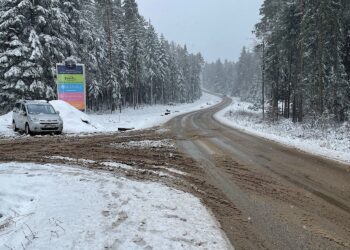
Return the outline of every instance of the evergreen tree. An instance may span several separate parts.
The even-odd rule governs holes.
[[[158,54],[159,44],[157,35],[152,25],[149,23],[148,27],[146,31],[145,52],[146,81],[148,82],[148,86],[150,91],[149,94],[149,100],[151,105],[155,104],[154,103],[154,93],[156,80],[160,73],[158,67],[159,66],[158,61]]]
[[[0,28],[1,50],[0,59],[1,63],[0,68],[2,95],[5,104],[20,98],[53,98],[55,86],[54,76],[55,62],[64,60],[64,54],[73,51],[72,43],[67,38],[72,33],[72,29],[68,22],[67,16],[61,10],[58,2],[44,1],[31,1],[21,0],[13,1],[5,0],[2,5],[2,14],[0,20]]]

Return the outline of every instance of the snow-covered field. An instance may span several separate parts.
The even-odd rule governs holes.
[[[230,245],[214,219],[198,199],[189,194],[155,183],[133,181],[106,173],[59,165],[43,165],[19,163],[2,163],[0,167],[0,249],[33,249],[37,250],[58,249],[231,249]]]
[[[334,129],[332,128],[323,130],[311,128],[305,124],[294,124],[291,120],[283,119],[275,123],[262,122],[261,110],[257,111],[251,110],[249,107],[253,104],[246,102],[241,102],[238,98],[234,98],[233,104],[221,111],[214,116],[219,121],[227,125],[255,135],[269,139],[298,149],[300,150],[330,158],[344,162],[350,162],[350,124],[344,125],[340,128]]]
[[[59,101],[52,101],[51,103],[57,111],[59,111],[64,123],[64,133],[69,134],[74,134],[105,133],[118,131],[118,128],[125,128],[144,129],[159,125],[168,121],[178,115],[208,107],[217,104],[222,98],[205,93],[204,92],[202,98],[193,103],[187,104],[165,105],[143,106],[135,110],[132,108],[123,109],[122,113],[116,112],[112,114],[95,114],[95,113],[87,115],[84,113],[77,110],[65,102]],[[12,118],[12,112],[0,117],[0,136],[7,137],[17,135],[11,130]],[[171,111],[171,115],[165,115],[167,108]]]

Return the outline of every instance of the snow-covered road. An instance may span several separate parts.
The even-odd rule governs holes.
[[[230,245],[221,231],[218,225],[207,210],[198,199],[191,195],[156,183],[146,182],[136,182],[107,173],[59,165],[43,165],[19,163],[0,164],[0,249],[33,249],[37,250],[58,249],[231,249]]]

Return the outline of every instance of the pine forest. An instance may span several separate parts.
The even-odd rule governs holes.
[[[204,62],[200,54],[190,54],[186,47],[167,41],[163,35],[158,35],[150,21],[145,20],[139,13],[137,3],[133,0],[33,0],[0,0],[0,113],[4,113],[12,109],[14,102],[19,99],[44,99],[51,100],[56,98],[56,64],[62,62],[69,57],[86,66],[87,98],[88,110],[97,111],[116,110],[126,106],[136,107],[142,104],[166,104],[170,102],[192,102],[201,96],[200,81],[201,70]]]
[[[251,49],[243,48],[238,62],[219,61],[205,65],[203,77],[205,87],[211,90],[240,97],[244,100],[253,101],[266,112],[266,117],[273,121],[278,120],[282,116],[295,122],[312,121],[322,119],[331,123],[341,123],[350,119],[350,2],[346,0],[322,0],[318,1],[304,0],[265,0],[260,10],[261,20],[256,26],[254,33],[256,37],[256,46]]]

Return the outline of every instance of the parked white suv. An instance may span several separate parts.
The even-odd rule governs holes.
[[[44,133],[50,133],[61,134],[63,129],[63,122],[58,112],[56,112],[52,105],[45,101],[18,101],[13,110],[13,115],[12,124],[14,131],[23,131],[27,134]]]

